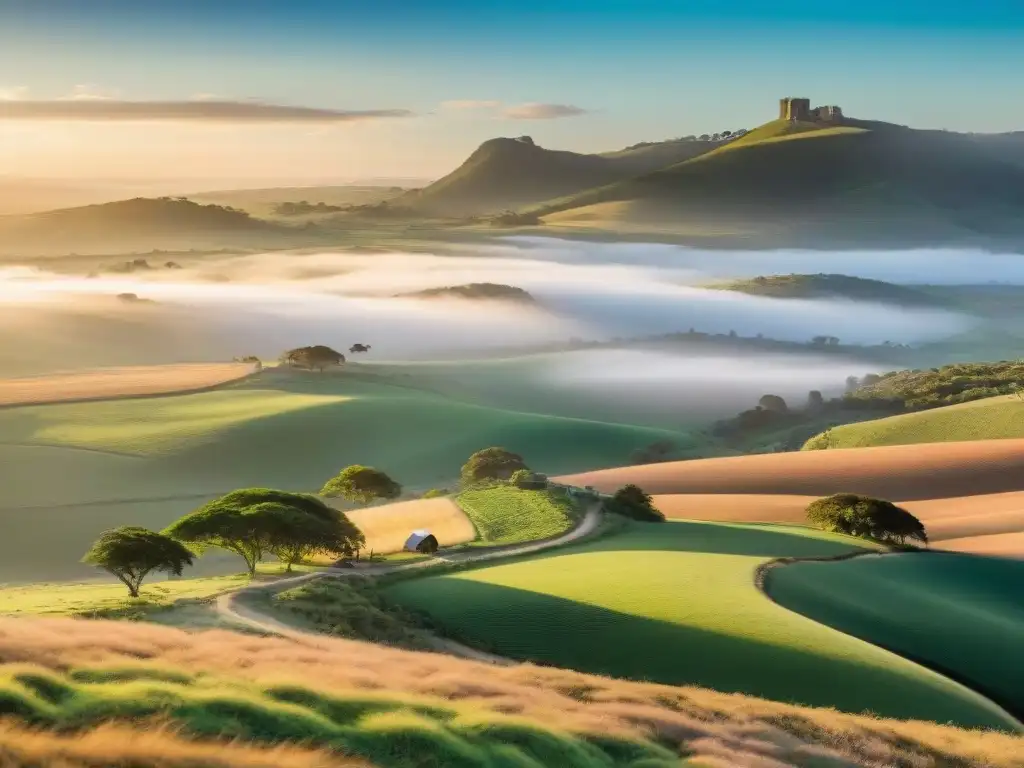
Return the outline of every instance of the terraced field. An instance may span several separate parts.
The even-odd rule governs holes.
[[[571,502],[547,491],[527,490],[504,486],[466,491],[457,496],[457,502],[475,527],[481,542],[494,545],[512,544],[545,539],[557,536],[567,531],[572,526],[576,512]]]
[[[833,448],[852,448],[929,443],[1024,438],[1024,401],[1013,395],[989,398],[912,413],[835,427],[830,430],[829,445]],[[825,438],[820,435],[807,440],[804,451],[825,447]]]
[[[978,691],[984,692],[1020,717],[1024,714],[1024,668],[1019,661],[1024,642],[1024,562],[951,553],[933,554],[923,553],[860,558],[834,563],[804,562],[771,569],[765,585],[769,594],[781,604],[801,614],[944,671]]]
[[[884,716],[950,721],[971,726],[1008,727],[1014,721],[974,693],[911,662],[775,605],[754,587],[757,566],[773,557],[829,556],[855,551],[863,542],[798,527],[671,522],[661,525],[630,524],[624,533],[577,546],[565,552],[460,573],[401,581],[386,587],[386,596],[405,606],[423,610],[458,638],[510,657],[533,660],[594,673],[675,684],[691,684],[853,712],[872,711]]]

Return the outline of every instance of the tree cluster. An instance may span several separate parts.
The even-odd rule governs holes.
[[[296,348],[289,350],[282,355],[281,362],[285,365],[323,372],[328,367],[337,366],[345,363],[346,359],[344,355],[329,347],[321,345]]]
[[[351,502],[362,504],[368,504],[376,500],[388,500],[398,498],[402,492],[402,486],[382,471],[361,465],[351,465],[327,482],[319,494],[326,497],[342,497]]]
[[[928,540],[924,525],[911,513],[889,501],[861,495],[844,493],[821,498],[811,503],[806,509],[808,522],[825,530],[866,538],[902,546],[909,540],[927,544]]]
[[[654,506],[652,497],[635,484],[628,484],[619,489],[613,496],[604,502],[604,511],[644,522],[665,522],[665,515]]]
[[[509,481],[518,470],[529,470],[522,456],[511,452],[501,447],[491,447],[472,454],[462,468],[460,473],[462,485],[466,487],[492,481]]]

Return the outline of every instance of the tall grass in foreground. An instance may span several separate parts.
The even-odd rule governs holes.
[[[889,721],[798,707],[704,690],[625,682],[528,665],[498,668],[434,654],[407,652],[329,638],[301,641],[245,636],[219,631],[192,634],[148,625],[97,621],[5,619],[0,621],[0,710],[8,716],[0,731],[0,755],[11,765],[56,765],[65,753],[67,766],[270,765],[271,745],[284,744],[276,766],[346,765],[343,756],[359,757],[380,768],[490,766],[497,768],[624,766],[652,768],[682,764],[733,766],[1018,766],[1024,738],[1002,733],[967,731],[925,723]],[[15,719],[44,731],[25,737]],[[202,757],[202,750],[221,743],[221,756]],[[26,749],[52,757],[17,756]],[[174,757],[194,750],[192,763]],[[163,742],[180,751],[157,752]]]

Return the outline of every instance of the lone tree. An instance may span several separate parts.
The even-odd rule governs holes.
[[[619,489],[605,504],[606,511],[644,522],[665,522],[665,515],[654,506],[652,497],[635,484],[628,484]]]
[[[342,470],[337,476],[328,481],[320,492],[322,496],[331,497],[340,496],[353,503],[368,504],[378,499],[393,499],[401,496],[402,486],[385,473],[374,468],[360,465],[352,465]]]
[[[239,489],[211,502],[178,520],[163,532],[178,540],[190,543],[200,550],[212,547],[224,549],[243,557],[250,576],[255,576],[256,566],[267,553],[278,555],[288,566],[312,552],[337,552],[342,555],[359,548],[363,540],[362,534],[339,512],[330,508],[314,496],[261,488]]]
[[[488,480],[508,480],[517,470],[530,469],[525,463],[523,457],[500,447],[492,447],[478,451],[471,455],[461,470],[462,482],[468,485]]]
[[[825,530],[902,545],[909,539],[927,544],[928,540],[924,525],[911,513],[889,501],[861,495],[844,493],[821,498],[811,503],[806,509],[808,521]]]
[[[321,345],[302,347],[287,351],[282,357],[282,362],[293,367],[302,367],[311,370],[318,369],[321,373],[328,367],[341,365],[346,362],[344,355],[329,347]]]
[[[765,394],[759,400],[759,405],[765,410],[780,413],[788,413],[788,407],[784,399],[780,396],[772,394]]]
[[[179,542],[165,535],[137,526],[123,526],[103,532],[83,558],[82,562],[94,565],[112,574],[126,585],[132,598],[139,598],[139,589],[144,578],[153,571],[164,572],[180,576],[185,566],[193,565],[193,554]]]

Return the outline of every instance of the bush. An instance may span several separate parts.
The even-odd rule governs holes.
[[[861,495],[844,493],[821,498],[811,503],[806,509],[808,521],[825,530],[896,544],[903,546],[910,539],[926,544],[928,540],[924,526],[913,514],[889,501]]]
[[[654,506],[652,497],[636,485],[630,484],[619,489],[612,498],[606,501],[604,507],[605,511],[636,520],[646,522],[665,522],[665,515]]]
[[[444,497],[449,495],[450,491],[445,488],[433,488],[422,494],[422,499],[428,499]]]

